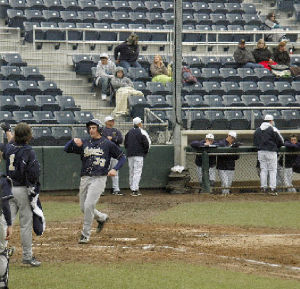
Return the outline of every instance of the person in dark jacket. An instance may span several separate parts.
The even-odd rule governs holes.
[[[274,119],[272,115],[266,114],[264,120],[264,121],[259,128],[257,128],[254,134],[254,146],[256,146],[258,150],[258,158],[260,165],[260,173],[261,189],[264,193],[268,192],[268,175],[269,177],[269,186],[271,191],[269,193],[272,195],[278,195],[276,188],[277,162],[277,154],[278,148],[284,144],[284,141],[279,131],[275,126]]]
[[[223,195],[227,195],[231,192],[229,188],[231,187],[234,176],[235,165],[235,161],[239,159],[239,155],[221,155],[217,157],[217,167],[222,187],[222,193]],[[219,141],[218,144],[219,147],[229,147],[233,146],[236,142],[237,134],[235,131],[230,131],[225,139]]]
[[[114,52],[114,56],[116,63],[117,66],[121,66],[126,69],[128,70],[128,68],[132,67],[136,67],[141,68],[141,66],[138,62],[137,60],[139,55],[138,36],[136,34],[132,33],[125,42],[122,43],[115,48]]]
[[[270,66],[268,65],[273,65],[278,64],[272,60],[272,54],[271,52],[266,45],[265,41],[262,39],[260,39],[257,43],[257,48],[252,51],[254,52],[252,52],[256,62],[262,65],[266,68],[270,70],[271,70]]]
[[[293,186],[292,184],[293,172],[293,166],[295,162],[295,161],[300,154],[294,155],[296,154],[285,154],[285,158],[284,160],[282,155],[278,162],[278,179],[281,180],[277,183],[281,183],[286,188],[288,192],[296,192],[296,190]],[[300,148],[300,142],[298,142],[298,139],[296,135],[291,135],[288,140],[284,141],[284,146],[288,148],[292,151],[294,149]]]
[[[197,140],[192,142],[190,146],[196,149],[198,148],[205,147],[216,146],[216,142],[214,140],[214,135],[210,133],[206,135],[204,140],[200,141]],[[209,158],[209,174],[210,186],[214,186],[214,185],[216,178],[216,156],[214,155],[210,155]],[[197,171],[199,180],[200,186],[201,187],[202,181],[202,157],[201,155],[197,155],[195,159],[195,163],[197,167]],[[200,187],[199,193],[202,191]]]
[[[244,39],[242,39],[239,43],[239,44],[233,55],[235,61],[239,67],[248,68],[263,68],[263,66],[257,63],[256,62],[253,55],[251,51],[246,48],[246,43]]]
[[[273,56],[273,60],[278,63],[276,64],[290,66],[290,56],[287,50],[286,49],[286,43],[287,42],[283,41],[278,44],[277,48],[274,49]]]
[[[104,121],[105,125],[103,129],[102,136],[106,137],[109,140],[115,143],[119,148],[122,143],[123,141],[123,137],[122,134],[119,130],[114,127],[115,123],[115,119],[111,116],[107,116]],[[124,195],[120,192],[119,183],[119,173],[117,170],[117,174],[115,176],[111,176],[112,182],[112,194],[120,196]],[[113,158],[111,158],[110,166],[109,169],[111,169],[115,167],[118,161],[117,159]]]
[[[124,145],[127,153],[129,170],[129,182],[130,188],[132,192],[131,195],[134,196],[140,196],[141,194],[139,190],[139,185],[141,178],[143,166],[144,157],[145,157],[149,150],[151,145],[151,141],[149,136],[147,132],[142,128],[142,121],[139,117],[133,118],[133,123],[134,127],[125,135]]]

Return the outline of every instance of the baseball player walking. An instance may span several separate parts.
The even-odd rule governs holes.
[[[223,195],[227,195],[231,192],[229,188],[231,187],[234,176],[235,165],[235,161],[239,159],[239,155],[221,155],[217,157],[217,167],[222,187],[222,193]],[[235,142],[236,144],[237,133],[234,131],[230,131],[225,139],[219,141],[218,144],[219,147],[230,147],[235,146],[236,148]]]
[[[8,140],[8,144],[0,144],[0,149],[3,153],[3,157],[6,161],[6,174],[12,179],[13,185],[12,191],[14,198],[10,200],[10,206],[13,223],[19,211],[19,216],[21,240],[23,251],[23,264],[30,265],[37,268],[42,263],[36,260],[32,253],[32,237],[33,215],[29,197],[29,192],[28,187],[36,187],[39,183],[40,165],[36,157],[34,150],[28,144],[32,137],[32,132],[30,126],[26,123],[20,122],[15,128],[13,137],[9,124],[1,124],[1,128],[5,131]]]
[[[278,130],[275,126],[274,119],[272,115],[266,114],[264,120],[264,121],[259,128],[257,128],[254,134],[254,146],[256,146],[258,150],[258,158],[260,165],[261,172],[260,173],[261,190],[265,193],[267,192],[268,184],[268,175],[269,179],[270,194],[277,196],[276,187],[277,163],[277,152],[279,147],[283,146],[284,142],[283,138]]]
[[[191,144],[192,147],[195,148],[205,147],[216,146],[216,142],[214,140],[214,135],[210,133],[205,136],[205,140],[199,141],[193,141]],[[214,186],[214,185],[216,178],[216,156],[214,155],[210,155],[209,158],[209,174],[210,186]],[[196,167],[197,165],[197,170],[200,186],[201,188],[202,180],[202,157],[201,155],[197,155],[195,161]],[[200,188],[199,193],[202,192]]]
[[[90,238],[93,219],[94,219],[98,222],[97,230],[98,234],[101,231],[104,225],[108,220],[108,215],[99,211],[95,208],[101,194],[104,192],[107,178],[107,176],[115,176],[117,172],[123,165],[126,159],[123,153],[117,145],[106,138],[102,137],[103,127],[101,123],[98,119],[91,119],[86,125],[90,138],[84,139],[75,138],[69,141],[65,146],[64,150],[68,153],[73,153],[80,154],[82,162],[80,187],[79,196],[80,206],[81,210],[84,214],[84,218],[83,229],[79,240],[79,244],[85,244],[89,242]],[[112,157],[118,160],[118,162],[115,167],[109,170],[110,162]]]
[[[148,152],[152,143],[148,134],[142,127],[142,121],[139,117],[133,118],[133,123],[134,127],[125,135],[125,140],[124,145],[126,149],[127,153],[129,169],[129,182],[130,188],[132,192],[131,195],[134,196],[140,196],[141,194],[139,190],[139,185],[141,178],[143,168],[143,164],[144,158]]]
[[[115,119],[111,116],[107,116],[104,121],[105,122],[105,126],[103,130],[102,136],[106,137],[109,140],[113,142],[114,142],[119,148],[123,141],[123,137],[120,131],[114,127],[115,123]],[[124,194],[120,192],[119,183],[119,175],[118,170],[116,175],[111,177],[112,181],[112,194],[115,195],[121,196]],[[109,170],[115,167],[118,161],[117,159],[111,158],[111,160]]]

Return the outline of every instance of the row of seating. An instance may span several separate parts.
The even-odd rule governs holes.
[[[7,111],[17,111],[21,110],[26,111],[62,111],[66,110],[75,111],[80,111],[80,107],[76,106],[73,96],[66,96],[58,95],[55,97],[51,95],[36,95],[35,97],[31,95],[14,95],[16,96],[8,95],[0,95],[0,110]]]
[[[261,107],[266,106],[275,107],[282,107],[287,106],[296,107],[300,107],[300,95],[293,96],[288,94],[284,95],[283,94],[278,96],[272,95],[227,95],[185,95],[182,99],[182,107],[188,107],[192,108],[201,107]],[[161,108],[172,107],[173,95],[152,95],[148,95],[144,97],[131,97],[130,102],[131,106],[142,106],[153,108]]]
[[[11,124],[15,124],[19,122],[24,122],[32,124],[84,124],[93,118],[92,112],[77,111],[71,112],[73,111],[32,111],[34,112],[26,111],[14,111],[12,112],[8,111],[4,111],[0,110],[0,120],[1,122],[5,121]]]
[[[96,11],[119,12],[156,12],[160,13],[169,12],[174,12],[174,5],[173,1],[108,1],[98,0],[94,1],[92,0],[61,0],[2,0],[1,3],[2,9],[9,8],[24,10],[26,9],[43,10],[51,10],[62,11],[66,10],[79,11]],[[254,4],[248,3],[233,3],[235,2],[224,3],[220,1],[209,3],[203,1],[199,2],[198,1],[192,2],[185,1],[183,4],[183,13],[189,12],[212,13],[248,13],[256,14],[256,8]]]
[[[1,66],[0,69],[0,80],[27,80],[40,81],[44,81],[45,77],[40,73],[38,68],[36,67],[31,67],[7,66]]]

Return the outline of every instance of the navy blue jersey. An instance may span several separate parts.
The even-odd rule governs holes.
[[[239,159],[239,155],[220,155],[218,156],[217,157],[217,169],[222,170],[234,170],[235,168],[235,161]],[[218,141],[218,146],[221,147],[229,147],[231,146],[229,142],[225,139]]]
[[[5,176],[0,174],[0,192],[1,204],[1,208],[5,218],[7,225],[10,226],[12,225],[11,213],[9,204],[9,200],[13,198],[12,189],[12,180]]]
[[[101,139],[82,139],[83,144],[80,148],[75,144],[74,140],[69,141],[65,146],[64,150],[68,153],[75,153],[81,155],[82,165],[81,172],[81,176],[104,176],[108,174],[108,170],[110,163],[111,158],[114,158],[118,160],[125,158],[123,153],[118,146],[104,137],[99,138]]]
[[[18,145],[15,143],[10,143],[6,144],[0,144],[0,149],[3,153],[3,157],[6,161],[6,173],[12,180],[14,186],[35,186],[37,182],[38,184],[40,172],[40,165],[37,159],[34,151],[31,146],[27,145]]]
[[[123,137],[121,133],[118,129],[114,128],[110,128],[104,127],[103,129],[102,136],[106,137],[107,139],[107,136],[111,136],[112,138],[112,140],[110,140],[116,144],[116,145],[120,146],[120,143],[121,145],[123,141]]]

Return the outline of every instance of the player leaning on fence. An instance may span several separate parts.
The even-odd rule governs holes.
[[[104,192],[107,176],[115,176],[117,172],[123,165],[126,159],[123,153],[117,145],[106,138],[102,137],[103,127],[101,123],[98,119],[91,119],[86,125],[90,138],[84,139],[75,138],[69,141],[65,146],[64,150],[68,153],[73,153],[80,154],[82,163],[81,174],[80,189],[79,193],[80,205],[81,210],[84,214],[84,218],[83,229],[79,241],[80,244],[84,244],[89,242],[90,238],[93,219],[95,219],[98,223],[97,232],[101,231],[105,223],[108,219],[108,215],[99,211],[95,208],[100,196]],[[117,159],[118,163],[110,171],[109,169],[111,158]]]
[[[257,128],[254,134],[254,146],[256,146],[258,150],[258,158],[260,165],[260,175],[261,189],[264,193],[268,193],[268,175],[269,177],[270,195],[278,195],[276,191],[277,160],[277,152],[279,147],[283,146],[284,142],[283,138],[278,130],[275,126],[275,124],[273,116],[266,114],[264,120],[264,121],[259,128]]]

